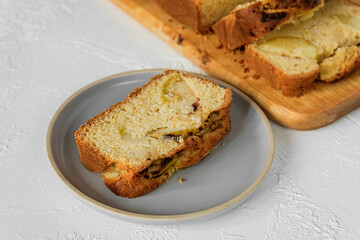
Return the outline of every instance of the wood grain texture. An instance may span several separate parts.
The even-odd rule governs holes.
[[[326,125],[334,121],[347,113],[360,106],[360,70],[346,78],[331,84],[327,83],[317,82],[314,85],[314,90],[307,94],[298,98],[292,98],[283,96],[280,91],[272,88],[266,80],[247,68],[244,61],[244,52],[238,49],[233,51],[225,49],[220,43],[216,34],[199,35],[184,25],[180,23],[162,11],[156,4],[149,0],[110,0],[128,14],[162,39],[176,50],[200,67],[209,74],[215,77],[223,80],[233,85],[241,90],[254,99],[263,109],[271,119],[281,124],[294,129],[301,130],[308,130],[318,128]]]

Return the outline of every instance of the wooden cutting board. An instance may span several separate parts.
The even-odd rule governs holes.
[[[162,39],[167,43],[209,74],[215,77],[223,80],[237,87],[255,100],[263,109],[271,119],[281,124],[294,129],[303,130],[315,129],[326,125],[334,121],[347,113],[360,106],[360,70],[346,78],[331,84],[318,82],[315,83],[315,89],[311,92],[301,97],[297,98],[286,97],[281,94],[281,91],[271,88],[265,79],[262,78],[257,74],[249,70],[244,63],[244,53],[240,50],[231,51],[222,47],[216,35],[212,34],[203,36],[197,34],[165,13],[154,3],[150,0],[110,0],[128,14]]]

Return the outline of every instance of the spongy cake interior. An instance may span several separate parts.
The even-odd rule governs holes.
[[[126,162],[129,166],[142,164],[147,159],[157,159],[165,157],[172,151],[177,148],[184,140],[180,137],[174,138],[158,137],[168,134],[180,133],[183,131],[199,128],[207,118],[211,112],[220,108],[224,101],[226,90],[210,82],[200,81],[196,78],[176,72],[174,72],[151,81],[144,87],[131,95],[123,102],[116,105],[97,116],[83,131],[83,139],[89,143],[102,154],[112,159],[113,162],[121,161]]]

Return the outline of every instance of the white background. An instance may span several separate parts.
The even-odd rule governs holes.
[[[272,122],[276,144],[276,152],[273,166],[269,174],[254,194],[241,206],[226,214],[211,220],[190,224],[161,226],[142,225],[121,221],[101,214],[76,199],[58,178],[50,166],[45,147],[46,130],[52,116],[65,99],[80,88],[96,80],[116,73],[138,69],[157,68],[171,68],[198,72],[202,71],[116,7],[106,0],[0,0],[0,239],[193,239],[360,239],[360,108],[330,125],[317,130],[300,132],[288,129]]]

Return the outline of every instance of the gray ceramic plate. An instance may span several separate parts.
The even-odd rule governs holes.
[[[75,141],[73,136],[75,131],[90,118],[119,101],[123,100],[131,91],[149,81],[151,77],[163,71],[158,69],[157,70],[135,71],[115,75],[102,79],[83,88],[74,94],[62,104],[55,114],[49,125],[47,136],[47,149],[49,158],[55,171],[62,181],[83,201],[103,213],[125,220],[144,223],[167,223],[202,219],[216,216],[236,206],[250,194],[260,183],[265,177],[271,166],[274,154],[274,142],[272,130],[268,120],[260,108],[247,96],[235,88],[223,82],[207,76],[206,77],[225,87],[230,87],[233,92],[233,99],[231,111],[232,130],[224,140],[201,162],[195,166],[175,173],[169,181],[150,193],[135,199],[128,199],[116,196],[106,188],[100,175],[90,172],[83,167],[79,158]],[[179,177],[185,178],[185,182],[181,184],[177,181]]]

